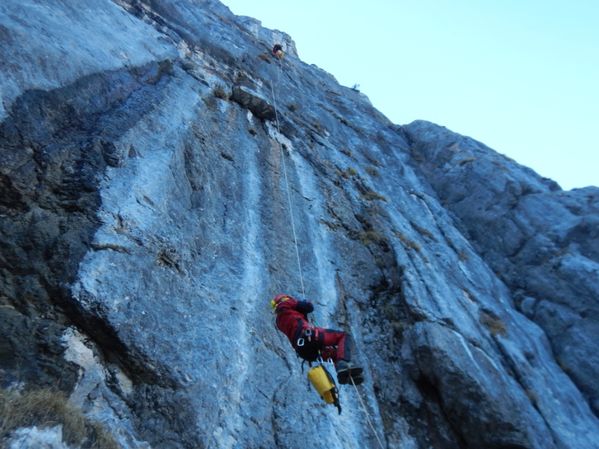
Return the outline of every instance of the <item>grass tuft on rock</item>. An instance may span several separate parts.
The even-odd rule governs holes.
[[[69,445],[82,447],[84,449],[119,449],[120,447],[113,437],[101,424],[87,419],[80,410],[71,404],[63,392],[53,389],[42,389],[19,392],[0,389],[0,441],[16,429],[31,427],[53,427],[57,425],[62,425],[63,439]]]
[[[229,96],[227,93],[225,86],[221,84],[217,84],[214,88],[213,91],[213,95],[218,98],[220,99],[227,100]]]
[[[480,321],[489,331],[493,336],[507,336],[507,329],[505,324],[500,318],[493,314],[483,310],[480,314]]]

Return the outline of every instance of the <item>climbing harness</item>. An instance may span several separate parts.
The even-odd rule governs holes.
[[[298,331],[295,340],[295,346],[296,354],[304,360],[311,362],[317,361],[322,355],[318,343],[319,339],[318,332],[310,323],[310,327],[305,328]]]
[[[296,344],[299,347],[303,347],[306,341],[307,340],[310,344],[312,340],[313,330],[312,328],[306,328],[303,332],[301,337],[298,338]]]

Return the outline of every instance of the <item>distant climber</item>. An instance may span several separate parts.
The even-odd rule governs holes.
[[[272,52],[273,56],[274,56],[279,59],[282,59],[284,55],[283,48],[280,44],[275,44],[273,47]]]
[[[339,330],[327,329],[314,326],[310,323],[307,315],[315,310],[313,304],[308,301],[300,301],[286,294],[279,294],[271,301],[271,305],[276,315],[276,327],[287,336],[292,346],[300,357],[309,362],[313,362],[320,357],[325,360],[330,359],[334,362],[338,380],[340,384],[346,384],[352,381],[357,385],[363,382],[362,369],[351,362],[351,357],[354,351],[354,344],[351,335]]]

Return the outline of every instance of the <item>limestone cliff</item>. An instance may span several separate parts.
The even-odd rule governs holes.
[[[331,75],[300,60],[290,37],[232,13],[216,0],[100,0],[82,3],[71,0],[7,0],[0,5],[0,243],[0,381],[4,389],[60,388],[88,417],[104,424],[122,448],[380,448],[353,388],[341,388],[342,415],[310,392],[298,359],[274,327],[267,300],[280,291],[306,297],[315,303],[317,324],[352,331],[366,380],[359,390],[381,443],[387,448],[599,448],[597,335],[599,188],[567,191],[472,140],[423,121],[402,127],[389,122],[361,93],[339,85]],[[6,447],[35,447],[43,432],[24,429],[1,436]],[[268,52],[274,42],[283,42],[288,55],[278,63]],[[54,427],[44,432],[59,441]]]

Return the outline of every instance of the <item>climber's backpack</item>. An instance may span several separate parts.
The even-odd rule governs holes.
[[[328,404],[334,404],[337,408],[340,415],[341,413],[341,408],[339,400],[339,392],[333,378],[321,362],[320,363],[316,366],[311,368],[308,372],[308,379],[324,401]]]

